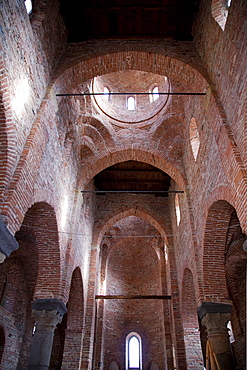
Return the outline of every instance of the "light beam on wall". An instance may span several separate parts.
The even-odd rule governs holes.
[[[68,197],[66,194],[63,198],[62,208],[61,217],[61,224],[62,230],[65,226],[67,221],[68,209],[69,202],[68,201]]]
[[[25,104],[28,100],[30,95],[30,86],[27,77],[25,77],[20,80],[19,81],[15,89],[15,91],[14,96],[12,100],[12,107],[15,112],[17,116],[20,116],[23,110]]]

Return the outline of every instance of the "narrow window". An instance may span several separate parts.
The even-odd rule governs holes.
[[[130,369],[140,370],[142,369],[141,364],[141,340],[140,336],[136,333],[131,333],[127,336],[126,341],[126,370],[132,370]]]
[[[198,153],[200,145],[199,135],[195,118],[192,117],[190,123],[189,128],[190,142],[194,158],[196,160]]]
[[[153,88],[152,93],[152,98],[153,100],[152,99],[153,102],[157,100],[159,97],[159,93],[158,86],[157,86]]]
[[[105,100],[109,101],[109,97],[110,97],[109,93],[110,93],[108,88],[106,87],[104,87],[104,95],[103,95]]]
[[[133,111],[135,110],[135,98],[131,96],[127,98],[127,109]]]
[[[231,5],[232,0],[226,0],[226,5],[228,9]]]
[[[151,103],[155,101],[159,98],[159,93],[158,86],[156,86],[150,91],[149,95],[150,101]]]
[[[30,14],[32,11],[32,0],[24,0],[27,13]]]
[[[181,218],[180,207],[179,202],[179,198],[177,193],[175,196],[175,209],[177,222],[177,226],[179,226]]]

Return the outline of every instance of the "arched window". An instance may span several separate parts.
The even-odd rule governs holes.
[[[109,101],[110,95],[109,94],[110,92],[108,88],[106,87],[104,87],[104,99],[108,101]]]
[[[133,369],[137,370],[141,370],[142,368],[141,357],[142,359],[141,350],[141,338],[137,333],[133,332],[127,336],[126,341],[126,370],[130,370]]]
[[[32,0],[24,0],[27,13],[30,14],[32,11]]]
[[[127,99],[127,109],[129,110],[133,110],[131,111],[135,110],[135,98],[133,96],[129,96]]]
[[[190,123],[189,128],[190,142],[194,158],[196,160],[200,145],[199,135],[195,118],[192,117]]]
[[[151,103],[155,101],[159,98],[159,93],[158,86],[155,86],[152,90],[150,96],[150,101]]]

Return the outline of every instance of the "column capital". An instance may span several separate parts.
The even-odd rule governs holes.
[[[61,315],[63,316],[67,311],[67,309],[63,301],[59,299],[53,298],[45,298],[41,299],[39,298],[34,301],[31,302],[32,310],[39,311],[55,311]]]
[[[230,314],[232,309],[232,305],[227,303],[208,302],[202,302],[202,303],[198,309],[198,314],[200,319],[201,319],[207,314],[215,314],[219,313],[222,314],[226,313],[225,314],[229,313]]]
[[[67,311],[66,307],[63,301],[62,301],[58,299],[37,299],[31,303],[32,307],[32,316],[34,317],[37,327],[49,330],[56,327],[57,324],[61,322],[63,316]]]

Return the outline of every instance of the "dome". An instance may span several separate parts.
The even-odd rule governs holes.
[[[159,93],[168,93],[170,90],[170,85],[168,77],[146,72],[133,70],[127,70],[95,77],[92,82],[92,92],[95,93],[94,100],[98,108],[107,116],[115,121],[119,125],[147,123],[150,120],[162,110],[166,107],[169,99],[169,95],[162,95]],[[96,95],[102,93],[102,95]]]

